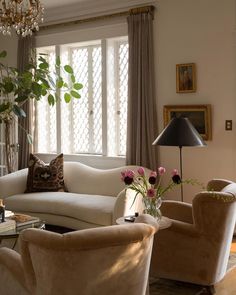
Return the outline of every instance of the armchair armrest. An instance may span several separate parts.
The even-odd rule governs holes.
[[[188,223],[176,220],[172,220],[172,223],[170,228],[166,229],[166,230],[170,231],[175,234],[179,234],[190,237],[195,237],[193,238],[199,237],[201,233],[199,231],[196,227],[195,225]]]
[[[142,197],[141,195],[137,195],[135,200],[135,198],[136,192],[130,189],[124,189],[118,194],[113,211],[113,223],[114,225],[116,223],[116,219],[120,217],[130,215],[134,215],[136,211],[140,214],[142,213],[144,208],[143,206]]]
[[[177,220],[188,223],[192,224],[193,223],[192,206],[191,204],[175,201],[171,201],[167,200],[168,201],[163,201],[162,204],[161,209],[162,215],[172,219]]]
[[[3,199],[12,195],[23,193],[26,189],[27,177],[28,169],[26,168],[1,177],[0,178],[0,198],[4,198]]]
[[[23,266],[22,262],[21,257],[18,253],[10,249],[6,248],[1,248],[0,251],[0,294],[11,295],[15,294],[22,295],[29,295],[29,292],[27,290]]]
[[[207,186],[207,190],[211,191],[209,190],[217,191],[219,192],[220,191],[226,186],[234,182],[228,180],[222,179],[212,179],[212,180],[208,182]]]

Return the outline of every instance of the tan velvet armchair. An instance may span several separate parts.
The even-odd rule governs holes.
[[[150,215],[144,215],[139,217],[138,223],[126,225],[117,225],[100,228],[90,229],[72,232],[63,235],[36,229],[28,229],[23,232],[20,237],[21,255],[10,249],[4,248],[0,249],[0,294],[9,295],[93,295],[99,294],[104,295],[116,294],[123,295],[144,295],[146,291],[148,279],[153,240],[153,237],[158,228],[156,221]]]
[[[235,200],[236,192],[236,183],[224,180],[216,179],[208,182],[208,189],[214,191],[204,191],[197,194],[193,200],[192,205],[185,203],[170,201],[164,201],[161,208],[163,215],[170,217],[173,222],[170,228],[160,231],[155,237],[153,247],[153,252],[150,272],[152,276],[177,280],[208,286],[212,286],[223,278],[226,272],[235,223],[236,211],[236,204]]]

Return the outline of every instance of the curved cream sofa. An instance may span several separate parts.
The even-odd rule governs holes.
[[[87,166],[78,162],[64,162],[64,178],[66,187],[69,192],[49,192],[25,193],[28,169],[25,169],[0,177],[0,198],[4,199],[6,209],[39,217],[48,224],[62,226],[74,229],[83,229],[110,225],[115,224],[117,218],[137,212],[142,212],[143,208],[141,197],[137,197],[133,205],[132,204],[135,196],[135,192],[131,190],[125,190],[125,186],[121,179],[121,171],[130,168],[134,170],[139,168],[135,166],[128,166],[105,170],[97,169]]]

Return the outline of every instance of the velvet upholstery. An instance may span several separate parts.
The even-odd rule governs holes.
[[[172,219],[172,226],[160,232],[154,239],[153,252],[150,271],[152,276],[160,277],[194,283],[208,286],[213,285],[219,281],[224,277],[230,252],[230,247],[232,240],[236,214],[236,204],[235,200],[236,192],[236,183],[224,180],[213,180],[209,182],[208,188],[212,191],[204,191],[197,194],[193,200],[192,206],[184,203],[172,201],[164,201],[161,208],[163,215]]]
[[[138,223],[126,225],[117,225],[71,232],[63,235],[37,229],[28,229],[22,232],[20,237],[21,255],[11,250],[4,248],[0,249],[0,288],[6,288],[0,294],[9,295],[92,295],[103,294],[126,295],[127,293],[131,295],[144,295],[146,291],[148,279],[153,240],[154,235],[158,229],[158,225],[154,219],[148,215],[144,215],[139,218]]]

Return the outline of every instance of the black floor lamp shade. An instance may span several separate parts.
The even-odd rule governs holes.
[[[153,143],[153,145],[173,146],[177,146],[181,147],[186,146],[204,146],[206,145],[197,131],[188,118],[180,117],[174,117],[169,123],[166,127],[160,134]]]
[[[206,146],[206,144],[202,139],[199,133],[198,132],[189,120],[188,118],[180,117],[174,117],[169,123],[163,131],[161,132],[153,143],[153,145],[170,146],[177,146],[179,147],[180,155],[180,176],[182,180],[182,147],[187,146]],[[183,185],[181,181],[181,199],[183,203]]]

